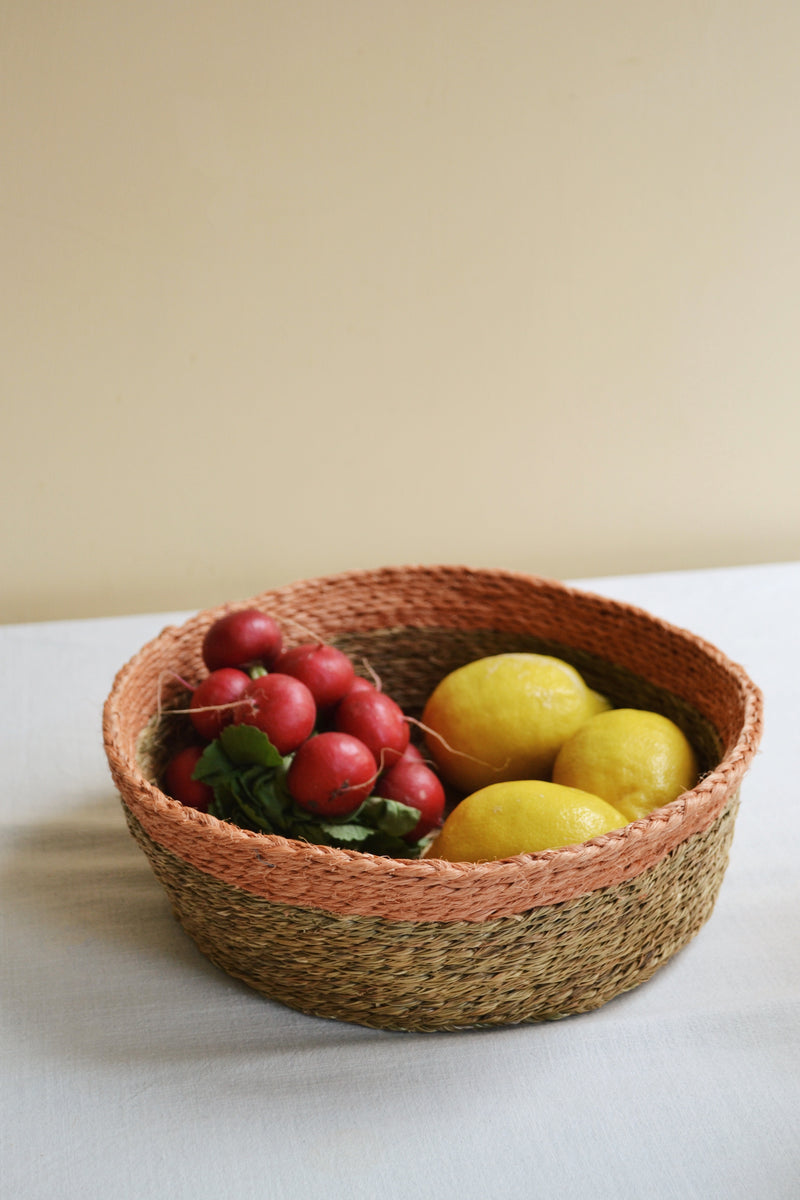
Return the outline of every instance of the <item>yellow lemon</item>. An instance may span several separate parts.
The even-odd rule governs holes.
[[[465,798],[451,812],[426,856],[456,862],[478,862],[506,858],[520,853],[533,852],[580,843],[623,826],[627,823],[622,815],[602,799],[583,791],[537,780],[523,780],[492,784]]]
[[[698,767],[692,747],[683,733],[671,720],[657,713],[626,708],[596,714],[564,743],[555,761],[552,778],[557,783],[590,791],[600,796],[620,811],[628,821],[633,821],[670,802],[697,781]]]
[[[604,711],[608,711],[613,707],[610,701],[607,697],[596,691],[589,690],[589,701],[590,715],[592,716]]]
[[[422,717],[429,752],[444,779],[463,792],[471,792],[494,782],[549,776],[559,746],[597,710],[598,699],[572,665],[550,656],[513,652],[478,659],[453,671],[439,683],[426,704]]]

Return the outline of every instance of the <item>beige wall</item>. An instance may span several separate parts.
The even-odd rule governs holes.
[[[3,417],[1,620],[12,621],[206,606],[310,574],[388,562],[464,562],[568,577],[797,558],[800,343],[800,6],[790,0],[605,0],[405,0],[260,0],[44,4],[7,0],[0,9],[0,339],[0,401]]]

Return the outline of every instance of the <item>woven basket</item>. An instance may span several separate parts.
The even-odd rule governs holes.
[[[298,582],[236,605],[202,612],[180,628],[168,627],[119,671],[104,711],[104,744],[131,832],[149,859],[182,926],[215,965],[267,996],[304,1012],[388,1030],[437,1030],[551,1019],[591,1010],[647,979],[692,937],[711,914],[728,860],[741,780],[757,748],[761,731],[761,694],[743,671],[707,642],[629,606],[521,573],[446,566],[387,568]],[[207,627],[232,607],[261,607],[283,624],[288,643],[308,640],[308,629],[378,671],[385,689],[413,716],[445,673],[477,657],[512,649],[551,653],[576,665],[588,683],[619,705],[659,710],[681,725],[695,747],[703,772],[698,786],[644,819],[584,844],[482,864],[453,864],[435,860],[397,860],[244,831],[181,805],[162,793],[157,783],[168,757],[188,736],[185,716],[156,713],[159,693],[165,707],[185,707],[187,696],[176,676],[195,682],[205,673],[199,649]]]

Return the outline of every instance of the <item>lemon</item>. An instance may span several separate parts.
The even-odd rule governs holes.
[[[450,673],[434,688],[422,715],[428,749],[443,779],[464,792],[471,792],[494,782],[549,776],[555,756],[563,742],[596,711],[599,700],[572,666],[556,658],[538,654],[511,652],[474,660]]]
[[[595,715],[603,711],[607,711],[613,707],[609,699],[598,691],[589,690],[589,703],[590,715]]]
[[[623,826],[627,823],[621,814],[599,797],[580,790],[537,780],[523,780],[492,784],[468,796],[456,806],[446,820],[426,857],[445,859],[452,862],[477,862],[506,858],[520,853],[533,852],[580,843]]]
[[[620,811],[628,821],[633,821],[670,802],[697,782],[698,766],[692,747],[683,733],[670,719],[655,713],[626,707],[596,714],[564,743],[555,761],[552,778],[557,784],[584,789],[600,796]]]

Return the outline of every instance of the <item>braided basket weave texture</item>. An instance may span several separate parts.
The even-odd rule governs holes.
[[[692,937],[711,913],[727,863],[741,781],[761,740],[762,696],[745,672],[708,643],[630,606],[520,573],[445,566],[384,568],[298,582],[238,604],[205,611],[178,628],[167,628],[119,671],[104,711],[104,738],[111,771],[122,798],[128,825],[163,885],[181,924],[211,961],[263,994],[306,1012],[389,1029],[433,1030],[547,1019],[587,1011],[643,981]],[[437,682],[452,669],[481,656],[515,649],[550,653],[573,663],[589,684],[617,704],[660,711],[681,725],[695,747],[703,771],[698,786],[648,817],[581,845],[482,864],[454,864],[432,859],[401,861],[244,831],[174,802],[157,786],[166,761],[187,735],[186,718],[163,710],[186,707],[184,680],[196,683],[205,673],[200,650],[208,626],[233,607],[260,607],[284,626],[288,643],[308,640],[308,629],[379,672],[385,690],[415,717]]]

